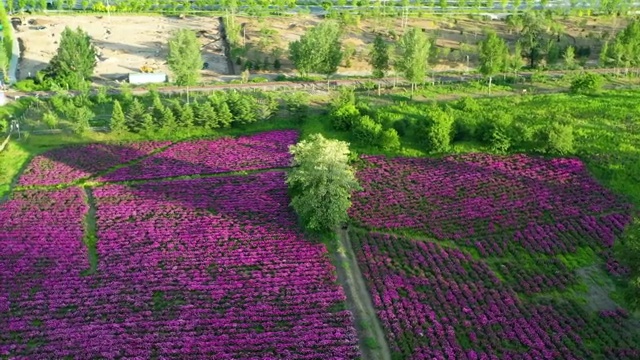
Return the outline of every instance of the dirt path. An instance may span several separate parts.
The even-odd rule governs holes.
[[[588,287],[588,291],[586,295],[587,306],[593,311],[614,310],[619,306],[610,298],[609,294],[614,290],[614,286],[609,278],[599,269],[598,265],[594,265],[582,268],[581,268],[576,271],[577,275],[581,278]]]
[[[337,231],[339,243],[337,252],[333,255],[336,265],[339,280],[345,290],[347,297],[347,303],[355,318],[360,341],[360,346],[362,354],[362,358],[368,360],[391,360],[390,351],[384,335],[382,327],[378,320],[371,298],[368,292],[354,253],[350,243],[348,232],[344,228]]]

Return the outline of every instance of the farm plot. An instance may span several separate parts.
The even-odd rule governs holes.
[[[159,141],[161,142],[142,142],[126,144],[93,144],[60,148],[48,151],[35,157],[26,168],[21,177],[18,184],[22,186],[41,185],[52,185],[72,182],[86,178],[113,167],[136,159],[167,146],[172,142]]]
[[[351,313],[345,309],[345,295],[338,284],[324,245],[311,243],[297,229],[296,218],[289,208],[283,172],[268,172],[255,175],[157,182],[127,186],[115,184],[94,188],[91,197],[95,203],[98,265],[95,273],[82,277],[79,270],[89,267],[85,254],[82,265],[58,275],[68,281],[57,283],[45,276],[38,291],[18,283],[3,292],[0,327],[12,329],[10,333],[0,335],[0,355],[38,357],[108,358],[287,359],[354,359],[359,357],[358,341]],[[11,259],[0,258],[7,264],[33,262],[31,258],[22,259],[19,252]],[[50,258],[53,263],[71,261],[55,252]],[[48,241],[47,236],[30,235],[44,242]],[[73,241],[81,245],[79,232]]]
[[[289,146],[295,144],[298,138],[298,131],[290,130],[265,132],[237,138],[224,138],[213,140],[200,140],[180,143],[162,152],[153,155],[134,165],[121,168],[102,177],[101,180],[110,181],[118,181],[140,179],[153,179],[188,175],[211,174],[227,172],[289,167],[291,162],[288,150]]]
[[[84,344],[72,342],[63,350],[61,344],[75,336],[76,331],[63,325],[65,316],[75,312],[86,299],[80,294],[92,294],[91,286],[96,282],[89,277],[81,277],[80,273],[89,267],[86,250],[82,242],[84,216],[88,209],[82,189],[70,188],[54,192],[34,191],[16,192],[12,199],[0,206],[0,282],[0,358],[9,358],[22,355],[43,358],[60,358],[83,349]],[[81,320],[75,316],[75,321]]]
[[[543,255],[550,255],[573,252],[580,246],[609,248],[630,220],[630,205],[624,203],[590,177],[583,163],[576,159],[545,159],[519,155],[508,157],[478,154],[472,154],[438,159],[387,158],[375,156],[363,156],[364,165],[357,175],[364,190],[354,195],[351,216],[358,222],[370,228],[406,230],[422,233],[440,240],[452,240],[457,244],[474,248],[483,256],[503,256],[520,252]]]
[[[621,309],[593,314],[586,312],[580,305],[569,300],[557,303],[551,301],[527,302],[520,300],[510,287],[499,280],[486,264],[457,249],[443,247],[434,243],[407,239],[384,234],[353,231],[351,235],[352,243],[373,299],[374,305],[387,334],[394,358],[413,359],[590,359],[598,358],[615,359],[636,359],[640,356],[639,339],[626,323],[627,313]]]

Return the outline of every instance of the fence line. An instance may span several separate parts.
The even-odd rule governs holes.
[[[10,139],[11,135],[9,135],[11,134],[7,135],[6,139],[4,140],[0,146],[0,152],[2,152],[8,143]]]

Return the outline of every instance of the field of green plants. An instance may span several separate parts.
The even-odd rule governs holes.
[[[152,92],[144,96],[59,96],[14,104],[13,110],[25,112],[32,128],[62,128],[63,134],[44,135],[24,134],[0,154],[0,220],[7,232],[0,233],[0,277],[11,280],[0,282],[0,329],[0,358],[55,356],[60,357],[168,357],[357,359],[366,352],[356,333],[361,330],[345,300],[344,284],[336,282],[336,267],[346,266],[327,257],[337,250],[327,234],[321,244],[299,226],[290,204],[284,177],[291,163],[287,147],[316,133],[350,142],[352,164],[361,188],[352,195],[348,237],[393,358],[637,359],[640,355],[638,210],[640,201],[640,90],[456,98],[444,101],[427,101],[428,88],[417,90],[413,102],[403,95],[376,96],[342,89],[325,98],[257,92],[220,92],[183,99]],[[91,132],[90,125],[111,127],[112,132]],[[371,351],[382,348],[377,343],[363,342]]]

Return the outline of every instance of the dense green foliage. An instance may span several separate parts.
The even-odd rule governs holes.
[[[330,21],[325,21],[307,31],[300,39],[289,44],[289,55],[290,59],[302,76],[306,76],[310,73],[315,73],[322,74],[328,77],[336,72],[343,57],[341,40],[342,32],[337,22]]]
[[[327,139],[320,134],[313,134],[308,138],[291,147],[290,151],[293,156],[294,167],[288,175],[287,182],[293,195],[291,204],[308,229],[315,231],[331,230],[345,222],[348,218],[347,211],[351,205],[351,193],[359,188],[354,169],[349,165],[349,144],[342,141]]]
[[[200,44],[194,31],[186,29],[179,29],[172,34],[169,40],[169,49],[167,62],[174,75],[174,82],[179,85],[195,85],[200,80],[200,71],[203,67],[203,62],[200,50]]]
[[[640,309],[640,219],[636,219],[632,225],[627,229],[624,235],[619,241],[616,247],[616,254],[623,264],[628,267],[630,271],[628,283],[624,295],[628,304],[635,309]]]
[[[96,50],[91,42],[91,38],[86,32],[79,28],[73,30],[66,26],[61,35],[60,43],[56,54],[51,60],[49,65],[45,71],[46,76],[51,78],[55,84],[63,88],[70,89],[79,89],[85,86],[86,82],[90,81],[96,66]]]
[[[384,40],[380,34],[377,34],[374,40],[373,46],[370,57],[369,62],[372,67],[372,74],[374,78],[384,78],[387,72],[390,68],[390,51],[388,43],[384,41]]]
[[[398,71],[403,74],[403,77],[412,84],[412,93],[415,84],[424,81],[428,67],[428,61],[431,44],[428,37],[421,29],[415,28],[410,28],[402,37],[398,45],[399,54],[395,66]]]

